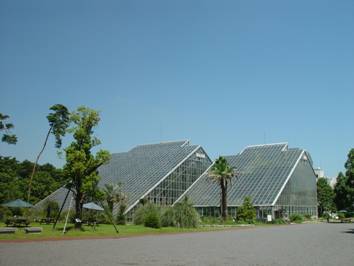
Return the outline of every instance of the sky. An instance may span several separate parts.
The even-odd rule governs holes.
[[[62,103],[72,110],[84,105],[100,111],[101,121],[94,133],[103,141],[100,147],[113,153],[126,151],[139,144],[188,139],[194,144],[200,144],[212,158],[222,155],[236,154],[248,145],[267,143],[288,142],[290,147],[300,147],[310,152],[315,166],[323,168],[327,176],[334,177],[343,169],[349,151],[354,145],[354,0],[289,1],[285,0],[209,1],[136,0],[96,1],[24,1],[0,0],[0,112],[10,115],[15,127],[13,131],[18,137],[17,145],[0,144],[0,155],[13,156],[20,160],[34,160],[40,149],[48,129],[47,115],[52,104]],[[40,161],[62,166],[65,160],[58,157],[52,137]],[[65,138],[64,147],[70,142],[70,138]]]

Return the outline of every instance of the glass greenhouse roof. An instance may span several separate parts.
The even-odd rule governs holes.
[[[141,198],[145,194],[164,177],[175,167],[186,158],[195,150],[200,146],[194,145],[190,145],[184,141],[182,142],[169,142],[157,144],[141,145],[134,148],[128,152],[124,153],[113,154],[109,164],[102,166],[99,170],[101,176],[100,185],[111,183],[121,183],[123,189],[128,197],[128,207]]]
[[[247,147],[240,153],[234,156],[224,156],[230,165],[236,169],[238,176],[234,178],[228,188],[228,206],[238,206],[242,204],[244,197],[249,196],[252,198],[254,206],[271,206],[273,203],[303,151],[297,148],[289,149],[286,143],[280,144],[275,144],[252,146]],[[185,194],[191,199],[195,206],[220,206],[220,189],[217,183],[213,182],[206,172],[190,188]]]
[[[176,141],[174,142],[166,142],[155,144],[139,145],[127,152],[113,154],[109,163],[100,167],[99,172],[101,179],[99,183],[100,188],[109,183],[121,183],[123,191],[127,194],[128,201],[127,206],[131,206],[147,193],[162,179],[167,175],[187,157],[200,148],[198,145],[190,145],[188,141]],[[60,188],[45,199],[36,204],[36,207],[41,206],[47,198],[53,200],[63,203],[67,189],[65,188]],[[67,208],[70,200],[70,196],[66,202]]]

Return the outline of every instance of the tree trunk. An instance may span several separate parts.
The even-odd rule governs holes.
[[[43,152],[47,144],[48,139],[53,127],[50,127],[47,133],[44,144],[43,145],[41,150],[37,156],[36,160],[33,167],[29,182],[28,190],[28,194],[27,201],[30,202],[30,198],[32,182],[33,178],[35,174],[36,169],[39,159]]]
[[[75,221],[75,228],[80,229],[81,229],[82,215],[82,193],[77,193],[75,199],[75,219],[80,219],[80,222],[79,222],[76,220]]]
[[[223,179],[220,180],[221,194],[221,215],[223,220],[226,221],[227,217],[227,184],[225,180]]]

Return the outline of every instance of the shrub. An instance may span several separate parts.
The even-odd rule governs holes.
[[[345,217],[345,213],[341,212],[337,212],[339,213],[337,214],[339,219],[344,219]]]
[[[7,207],[3,206],[0,205],[0,221],[4,222],[6,219],[7,218],[12,216],[12,213]]]
[[[203,216],[201,219],[201,221],[205,224],[217,224],[221,223],[221,222],[219,217],[211,216]]]
[[[312,217],[310,214],[305,214],[304,217],[305,219],[310,220],[311,220],[311,216]]]
[[[46,218],[56,218],[59,212],[59,205],[56,201],[48,200],[45,204],[43,209],[43,213]]]
[[[299,214],[294,213],[296,214],[291,214],[289,218],[290,218],[290,222],[298,223],[302,223],[303,221],[303,216]]]
[[[183,202],[179,202],[173,207],[175,212],[176,225],[180,227],[197,227],[200,222],[200,217],[198,213],[195,209],[192,204],[186,196],[182,201]]]
[[[271,222],[274,224],[286,224],[287,223],[284,219],[278,218],[276,219],[275,219]]]
[[[167,227],[172,226],[170,227],[176,226],[176,221],[175,212],[174,208],[170,207],[164,209],[162,213],[161,220],[161,224],[163,227]]]
[[[136,211],[133,219],[135,224],[139,225],[143,224],[145,226],[150,227],[157,228],[161,227],[160,210],[154,205],[150,203],[146,203],[148,204],[142,205],[136,210]]]
[[[154,228],[160,228],[161,226],[161,222],[160,215],[157,209],[155,208],[151,208],[146,214],[144,218],[144,226]]]
[[[126,223],[126,215],[124,213],[126,209],[126,205],[125,204],[121,204],[120,203],[119,208],[117,216],[116,221],[118,225],[125,225]]]
[[[134,213],[133,221],[135,223],[133,224],[140,225],[144,224],[144,219],[147,209],[145,205],[140,205]]]
[[[237,220],[241,222],[252,223],[254,223],[256,218],[256,210],[252,203],[252,202],[250,197],[245,197],[242,205],[237,210]]]

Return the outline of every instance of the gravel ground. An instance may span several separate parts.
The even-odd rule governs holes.
[[[303,224],[297,225],[251,228],[218,232],[193,233],[183,234],[137,237],[117,239],[83,240],[12,243],[0,243],[0,265],[34,266],[63,265],[73,265],[77,266],[86,265],[108,266],[113,265],[237,265],[251,265],[255,266],[266,265],[331,265],[354,265],[354,224]]]

